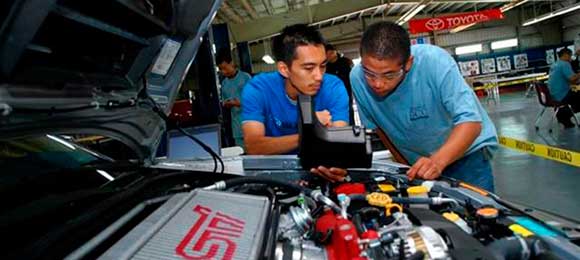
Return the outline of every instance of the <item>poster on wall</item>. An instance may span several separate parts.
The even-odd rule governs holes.
[[[546,50],[546,63],[549,64],[553,64],[555,61],[555,54],[553,49],[549,49],[551,50]]]
[[[431,42],[429,37],[420,37],[412,39],[411,38],[411,43],[412,45],[421,44],[430,44]]]
[[[463,76],[471,76],[480,74],[479,63],[479,61],[477,60],[471,60],[473,61],[459,62],[460,69]]]
[[[486,59],[482,59],[481,63],[482,67],[482,73],[485,74],[491,73],[495,73],[496,71],[495,59],[493,58],[488,58]]]
[[[514,65],[515,69],[523,69],[528,67],[528,57],[526,53],[522,54],[514,55]]]
[[[510,56],[502,56],[496,58],[497,62],[497,69],[500,73],[502,71],[507,71],[511,70],[511,65]]]

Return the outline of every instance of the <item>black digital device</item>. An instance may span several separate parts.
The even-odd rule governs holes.
[[[360,126],[332,127],[328,128],[321,124],[317,118],[312,97],[304,95],[299,95],[298,99],[299,113],[299,151],[298,155],[302,166],[306,170],[320,166],[346,168],[370,168],[372,163],[372,154],[371,139],[364,127]]]

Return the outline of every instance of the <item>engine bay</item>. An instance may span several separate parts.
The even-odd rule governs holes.
[[[352,172],[350,182],[335,184],[318,180],[290,182],[283,178],[263,177],[239,177],[217,182],[212,185],[173,195],[126,233],[98,258],[105,259],[280,259],[329,259],[333,260],[394,259],[576,259],[579,252],[579,248],[556,230],[523,212],[511,207],[492,194],[467,184],[451,180],[431,181],[407,180],[405,174],[390,174],[363,171],[358,173]],[[83,258],[118,227],[138,214],[131,212],[70,255],[69,259]]]

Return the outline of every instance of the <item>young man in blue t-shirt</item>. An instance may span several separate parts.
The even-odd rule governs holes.
[[[317,30],[302,24],[287,27],[273,41],[273,50],[276,60],[277,71],[257,75],[245,86],[242,95],[242,126],[247,154],[288,154],[297,152],[298,144],[298,117],[297,98],[299,94],[313,96],[316,111],[320,122],[328,126],[348,126],[348,98],[343,82],[335,76],[325,74],[326,64],[326,57],[323,38]]]
[[[571,122],[572,112],[580,112],[580,94],[571,90],[571,85],[576,84],[580,78],[580,74],[576,74],[574,73],[570,64],[572,53],[568,48],[564,48],[558,52],[559,60],[551,66],[548,83],[551,95],[555,100],[572,106],[573,111],[569,111],[569,109],[560,109],[557,115],[558,121],[563,124],[565,128],[571,128],[575,125]]]
[[[368,27],[364,33],[361,42],[361,63],[352,69],[350,76],[353,93],[357,102],[361,118],[368,129],[380,128],[389,136],[393,144],[412,166],[407,173],[408,178],[435,179],[442,175],[468,182],[491,191],[494,189],[490,158],[498,143],[496,131],[494,126],[472,90],[468,86],[459,71],[456,63],[446,51],[434,45],[415,45],[411,47],[408,33],[400,26],[391,22],[378,22]],[[332,180],[341,180],[346,173],[344,170],[319,167],[315,173]]]

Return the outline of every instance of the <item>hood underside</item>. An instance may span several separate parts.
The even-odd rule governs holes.
[[[154,153],[166,124],[152,108],[158,105],[165,114],[169,112],[181,84],[221,3],[221,0],[113,0],[101,1],[45,0],[7,0],[0,3],[0,138],[7,138],[25,134],[62,133],[89,133],[115,138],[133,148],[141,161],[148,162]]]

